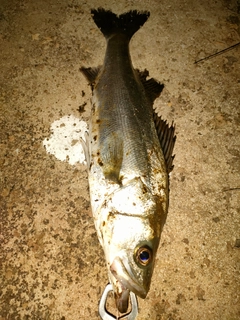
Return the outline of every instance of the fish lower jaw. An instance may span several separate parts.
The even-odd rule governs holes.
[[[110,267],[110,271],[111,273],[110,277],[113,287],[116,288],[116,292],[118,290],[126,290],[131,291],[141,298],[143,299],[147,297],[146,296],[148,292],[148,288],[145,287],[139,284],[137,280],[132,276],[129,273],[125,267],[122,261],[119,257],[116,257]]]
[[[116,306],[119,312],[123,314],[127,312],[129,305],[130,291],[139,296],[139,292],[134,291],[136,290],[130,290],[135,288],[129,288],[125,287],[123,283],[114,276],[112,272],[109,274],[109,278],[114,290],[114,295]],[[141,296],[139,297],[145,298],[145,296]]]
[[[116,280],[115,285],[113,285],[114,291],[114,295],[116,303],[116,306],[120,313],[126,313],[128,308],[129,302],[129,297],[130,293],[129,289],[126,289],[118,280],[117,282]]]

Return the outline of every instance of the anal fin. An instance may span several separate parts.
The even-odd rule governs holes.
[[[95,82],[97,77],[100,72],[101,67],[91,67],[93,68],[89,67],[90,68],[81,67],[80,70],[86,78],[90,84],[93,84]]]

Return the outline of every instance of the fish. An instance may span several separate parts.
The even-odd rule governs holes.
[[[104,252],[109,280],[112,284],[117,308],[121,314],[128,310],[130,292],[144,299],[149,291],[157,252],[163,227],[166,220],[169,203],[169,174],[173,167],[173,149],[176,138],[174,125],[169,126],[155,111],[153,107],[154,100],[159,96],[163,89],[164,85],[150,77],[147,70],[141,71],[133,67],[129,49],[129,44],[132,37],[148,19],[150,13],[146,11],[131,10],[118,16],[110,10],[99,8],[91,10],[93,20],[106,39],[106,50],[103,65],[98,67],[81,67],[80,70],[87,79],[92,88],[92,103],[89,130],[83,145],[88,167],[88,176],[91,206],[98,237]]]

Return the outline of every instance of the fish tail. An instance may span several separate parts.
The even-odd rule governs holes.
[[[115,34],[120,33],[127,35],[130,40],[134,34],[147,20],[150,15],[151,14],[147,11],[138,12],[137,10],[133,10],[118,16],[114,13],[109,10],[106,10],[102,8],[98,8],[97,10],[93,9],[91,11],[93,19],[96,24],[101,31],[104,35],[106,39],[110,37]]]

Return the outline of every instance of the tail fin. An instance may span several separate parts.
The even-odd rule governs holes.
[[[139,12],[135,10],[122,14],[118,16],[109,10],[106,10],[102,8],[98,8],[97,10],[92,9],[91,11],[94,21],[107,39],[114,34],[118,33],[122,33],[128,36],[129,41],[133,35],[147,20],[150,14],[148,11]]]

